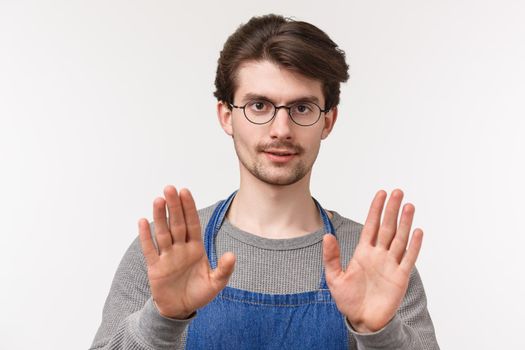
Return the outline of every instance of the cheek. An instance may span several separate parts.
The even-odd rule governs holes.
[[[320,144],[318,142],[313,144],[312,144],[311,148],[311,152],[314,157],[316,157],[318,153],[320,148]]]
[[[317,136],[316,138],[309,139],[304,145],[305,153],[306,153],[308,158],[311,159],[315,160],[316,159],[320,149],[320,140]]]
[[[239,149],[239,147],[246,150],[243,152],[248,152],[252,153],[256,147],[258,142],[259,138],[258,134],[251,128],[247,128],[242,124],[240,125],[235,125],[233,129],[233,135],[234,141]]]
[[[320,147],[321,139],[321,133],[320,129],[318,132],[316,129],[316,132],[311,133],[308,137],[304,139],[304,145],[309,148],[308,149],[312,150],[317,149]]]

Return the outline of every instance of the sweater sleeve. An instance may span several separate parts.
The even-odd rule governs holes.
[[[186,320],[177,320],[164,317],[159,313],[152,299],[147,276],[147,268],[138,237],[132,243],[124,255],[115,274],[109,293],[104,305],[101,324],[96,334],[90,349],[104,349],[108,350],[127,349],[131,350],[174,349],[182,348],[184,339],[183,339],[186,328],[194,316]]]
[[[350,335],[355,339],[356,349],[363,350],[439,350],[432,321],[428,312],[426,297],[422,282],[418,272],[416,268],[414,268],[409,281],[409,285],[406,293],[401,305],[393,319],[383,328],[373,333],[358,333],[352,328],[347,320],[345,320]]]

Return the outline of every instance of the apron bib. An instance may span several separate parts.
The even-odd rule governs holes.
[[[292,294],[266,294],[247,291],[226,286],[210,303],[197,311],[197,317],[189,324],[185,349],[348,349],[348,334],[343,315],[339,312],[327,286],[323,267],[319,290]],[[214,242],[229,207],[236,193],[236,191],[225,200],[220,202],[215,209],[206,228],[204,240],[205,249],[212,269],[217,268],[217,259]],[[318,202],[312,197],[321,215],[325,233],[336,234],[329,218]]]

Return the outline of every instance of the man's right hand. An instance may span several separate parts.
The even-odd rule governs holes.
[[[205,251],[201,234],[201,227],[195,203],[189,190],[182,189],[179,196],[174,186],[165,186],[164,193],[166,199],[159,197],[153,202],[153,211],[155,235],[159,250],[155,248],[150,231],[149,221],[142,217],[138,223],[141,246],[146,260],[151,293],[160,314],[166,317],[178,319],[184,319],[190,316],[193,312],[209,303],[226,285],[234,269],[235,257],[231,252],[226,253],[219,259],[217,268],[212,271]],[[166,217],[166,203],[168,208],[169,218]]]

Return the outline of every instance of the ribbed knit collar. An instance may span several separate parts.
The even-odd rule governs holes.
[[[219,234],[223,232],[227,234],[232,238],[249,245],[263,249],[274,250],[290,250],[299,249],[319,243],[322,239],[324,234],[324,229],[321,227],[314,232],[303,235],[298,237],[281,239],[275,239],[265,238],[242,230],[233,225],[226,217],[222,224]],[[343,223],[343,218],[335,211],[329,211],[334,215],[331,220],[333,225],[336,230]]]

